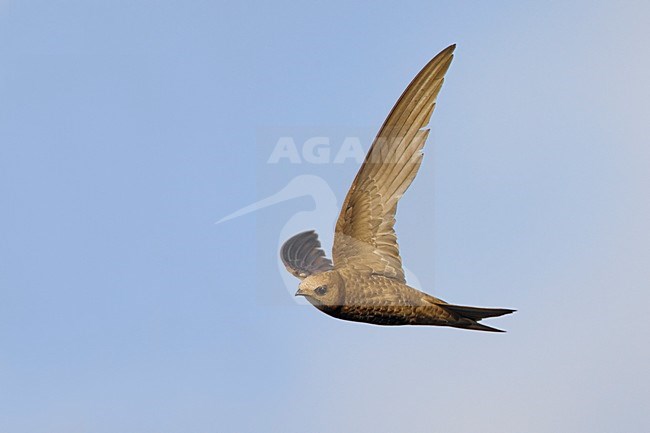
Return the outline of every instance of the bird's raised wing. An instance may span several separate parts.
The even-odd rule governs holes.
[[[332,270],[332,262],[326,257],[324,252],[318,239],[318,235],[313,230],[300,233],[287,240],[281,247],[281,258],[288,271],[298,278],[303,279],[310,275]]]
[[[409,85],[393,108],[372,145],[346,197],[337,222],[333,250],[334,263],[337,267],[348,266],[366,270],[405,282],[394,226],[397,203],[414,179],[422,160],[422,150],[430,130],[424,128],[429,122],[445,74],[452,60],[455,44],[444,50],[428,63]]]

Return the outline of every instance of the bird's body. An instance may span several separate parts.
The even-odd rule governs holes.
[[[304,296],[321,311],[339,319],[383,325],[436,325],[488,331],[500,331],[477,322],[482,319],[510,313],[515,310],[471,307],[452,305],[407,285],[405,279],[395,233],[393,228],[398,201],[413,181],[421,164],[422,152],[429,130],[425,129],[435,106],[435,101],[452,58],[455,46],[451,46],[441,52],[419,73],[400,98],[383,125],[346,197],[336,225],[333,252],[334,263],[325,257],[315,232],[303,232],[287,240],[281,250],[281,258],[289,271],[302,280],[296,295]]]
[[[444,311],[435,305],[436,299],[409,286],[383,276],[351,271],[344,269],[340,271],[330,271],[339,273],[346,284],[343,290],[344,296],[341,303],[333,308],[326,306],[320,309],[331,316],[346,320],[366,322],[381,325],[435,325],[442,324],[447,318]]]

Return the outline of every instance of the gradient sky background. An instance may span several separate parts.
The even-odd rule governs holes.
[[[344,1],[313,2],[31,1],[1,0],[0,5],[0,431],[9,433],[312,432],[581,432],[650,432],[650,314],[650,199],[650,58],[647,2],[389,2],[354,4]],[[283,229],[316,228],[329,250],[334,214],[324,212],[310,221],[296,221],[297,212],[317,209],[324,196],[296,198],[217,225],[216,220],[280,190],[301,173],[321,176],[340,203],[358,167],[354,160],[341,164],[267,164],[275,134],[345,136],[361,131],[371,138],[406,85],[430,58],[451,43],[459,44],[435,111],[422,171],[400,205],[397,228],[404,262],[425,289],[453,303],[518,308],[518,313],[488,322],[509,332],[497,335],[442,328],[387,328],[337,321],[294,301],[277,268],[277,248]]]

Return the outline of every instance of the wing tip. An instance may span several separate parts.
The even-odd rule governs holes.
[[[438,58],[447,57],[453,58],[453,54],[457,46],[457,44],[455,43],[450,45],[444,49],[437,55],[434,57]]]

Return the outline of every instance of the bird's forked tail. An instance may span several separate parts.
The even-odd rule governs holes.
[[[497,317],[515,312],[517,310],[500,308],[487,308],[464,306],[448,304],[439,304],[439,306],[449,310],[452,312],[457,314],[474,322],[468,325],[462,327],[469,329],[494,332],[505,332],[505,331],[487,326],[476,322],[486,318]]]

